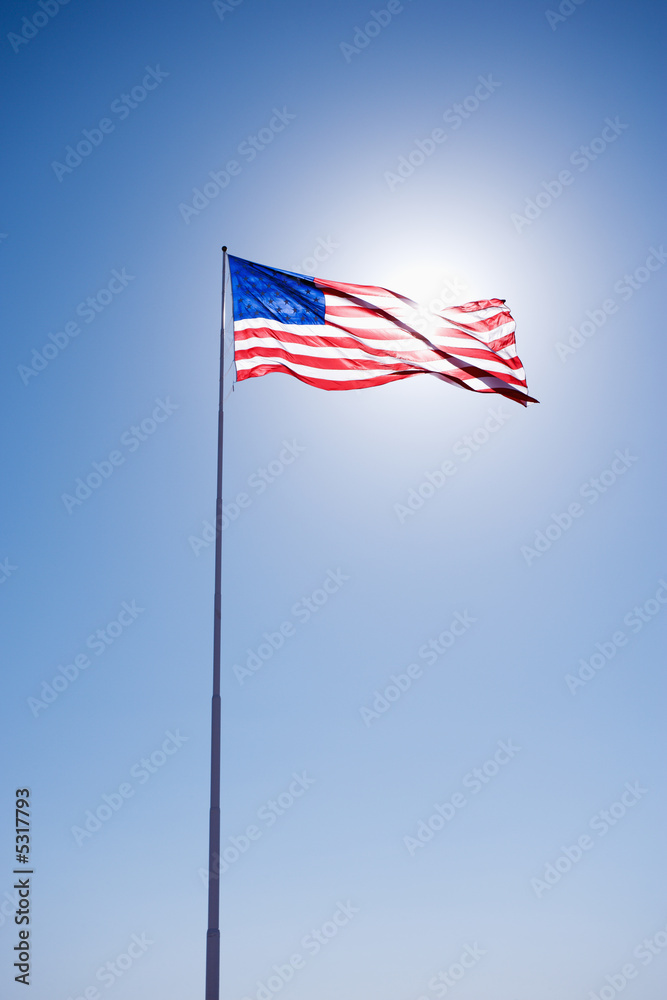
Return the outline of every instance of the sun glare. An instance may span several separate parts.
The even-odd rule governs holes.
[[[455,270],[449,265],[435,263],[431,260],[403,264],[388,275],[388,287],[392,290],[410,297],[421,306],[433,312],[438,312],[447,307],[465,301],[471,287],[470,277],[459,270]]]

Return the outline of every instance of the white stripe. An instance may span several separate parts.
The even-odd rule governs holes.
[[[239,319],[234,321],[234,326],[236,331],[266,328],[277,331],[283,331],[298,334],[318,336],[323,336],[326,328],[326,324],[295,324],[283,323],[271,318],[260,318]]]

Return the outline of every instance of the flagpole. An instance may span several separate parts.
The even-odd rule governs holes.
[[[213,669],[213,682],[211,728],[211,778],[209,831],[208,890],[208,925],[206,945],[206,961],[205,1000],[219,1000],[220,940],[219,920],[220,882],[220,810],[221,732],[220,662],[221,646],[222,558],[222,509],[223,455],[225,351],[225,300],[227,260],[227,247],[223,245],[220,365],[217,459],[217,477],[214,616]]]

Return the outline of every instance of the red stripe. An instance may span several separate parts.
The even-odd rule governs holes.
[[[416,305],[412,300],[382,287],[378,286],[369,286],[343,283],[315,278],[313,279],[315,284],[327,293],[340,297],[350,299],[358,298],[363,299],[369,296],[387,297],[412,306]]]
[[[273,373],[287,374],[309,385],[326,390],[337,390],[360,389],[381,385],[416,374],[415,372],[389,372],[375,378],[356,381],[352,380],[341,381],[323,380],[297,373],[284,366],[278,365],[262,365],[249,371],[238,372],[238,381]]]
[[[398,360],[390,364],[379,365],[370,358],[366,359],[334,358],[316,357],[289,352],[277,346],[247,348],[236,352],[236,360],[243,360],[254,357],[280,358],[291,361],[304,367],[333,371],[338,370],[375,370],[380,367],[389,371],[395,370],[400,371],[412,370],[411,366],[407,366]]]
[[[290,375],[309,385],[326,390],[345,390],[360,389],[381,385],[418,374],[417,372],[389,372],[375,378],[361,381],[352,380],[341,382],[322,380],[297,373],[282,365],[261,365],[249,371],[242,371],[238,373],[238,381],[273,373],[280,373]],[[435,376],[458,385],[464,388],[482,393],[491,393],[498,394],[520,403],[524,406],[531,402],[539,402],[533,398],[502,384],[496,387],[488,387],[481,389],[470,387],[465,381],[452,376],[442,374]]]

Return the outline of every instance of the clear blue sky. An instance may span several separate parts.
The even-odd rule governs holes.
[[[326,0],[147,2],[4,3],[0,43],[5,99],[0,246],[4,303],[1,568],[2,611],[0,965],[3,998],[25,995],[14,979],[14,792],[28,786],[33,798],[32,1000],[203,997],[214,554],[206,524],[214,515],[221,248],[268,265],[388,288],[424,301],[506,297],[516,319],[518,346],[537,405],[526,409],[420,377],[370,390],[328,394],[277,374],[238,385],[226,404],[225,495],[248,498],[224,534],[223,746],[223,996],[229,1000],[420,1000],[443,996],[524,1000],[625,996],[662,1000],[666,980],[664,678],[667,560],[664,545],[664,291],[667,268],[664,198],[664,10],[649,1],[556,3]],[[449,459],[456,471],[436,490],[427,479]]]

